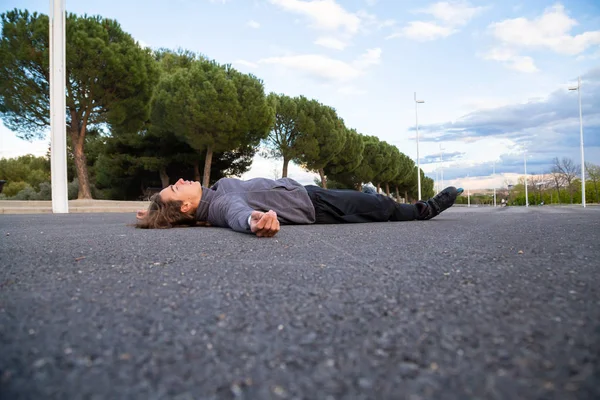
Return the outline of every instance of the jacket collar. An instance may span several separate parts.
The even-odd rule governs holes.
[[[202,194],[201,199],[197,208],[195,216],[196,216],[196,221],[207,221],[208,217],[210,203],[217,195],[216,191],[210,188],[202,187]]]

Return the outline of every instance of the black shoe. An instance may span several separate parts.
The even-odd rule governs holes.
[[[452,206],[459,195],[463,193],[464,190],[461,188],[456,188],[452,186],[446,188],[432,198],[421,204],[428,206],[423,208],[423,209],[420,213],[420,219],[424,220],[431,219]]]

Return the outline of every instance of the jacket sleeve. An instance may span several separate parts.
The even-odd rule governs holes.
[[[213,225],[230,228],[238,232],[247,233],[251,233],[250,227],[248,223],[248,219],[254,210],[250,206],[245,203],[243,199],[237,196],[232,196],[224,195],[217,198],[211,205],[209,216],[209,220]]]

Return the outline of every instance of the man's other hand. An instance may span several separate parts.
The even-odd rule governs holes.
[[[277,214],[271,210],[265,213],[258,211],[253,211],[251,215],[250,225],[251,231],[259,237],[271,237],[275,235],[280,229],[280,224],[277,218]]]

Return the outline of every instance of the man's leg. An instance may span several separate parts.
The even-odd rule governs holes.
[[[316,214],[316,223],[326,224],[331,223],[352,223],[398,221],[424,220],[431,219],[453,205],[458,195],[463,192],[463,188],[448,187],[427,201],[420,201],[415,204],[401,204],[386,196],[377,194],[369,194],[351,190],[339,190],[323,189],[314,185],[307,185],[306,188],[315,208]]]
[[[341,190],[325,189],[312,185],[305,186],[314,205],[316,213],[316,223],[323,224],[398,221],[409,221],[417,219],[421,213],[423,206],[408,204],[401,204],[386,196],[377,194],[369,194],[351,190]]]

